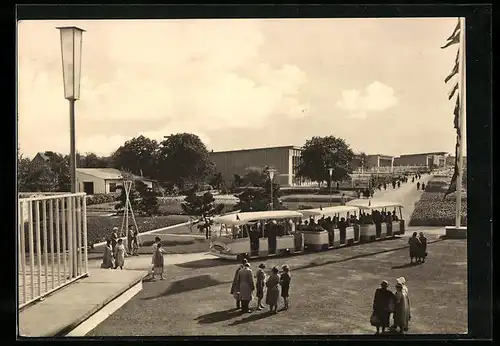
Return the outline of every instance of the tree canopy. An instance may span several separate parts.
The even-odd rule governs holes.
[[[158,178],[159,174],[158,167],[158,161],[159,145],[156,141],[141,135],[125,142],[124,144],[118,148],[112,156],[112,166],[117,169],[123,170],[125,169],[136,175],[143,175],[152,178]]]
[[[331,136],[325,137],[313,137],[306,141],[302,151],[298,175],[320,183],[324,181],[330,186],[331,181],[341,181],[348,177],[350,170],[350,162],[354,157],[354,153],[344,139]],[[333,168],[332,177],[330,182],[329,168]]]
[[[214,171],[214,166],[210,159],[208,150],[204,144],[197,135],[186,133],[179,133],[168,136],[165,140],[160,143],[159,156],[159,167],[162,179],[174,182],[178,186],[182,189],[189,185],[205,181]]]

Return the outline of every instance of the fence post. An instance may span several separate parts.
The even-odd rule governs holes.
[[[68,249],[69,255],[68,253],[69,265],[69,277],[71,280],[74,276],[73,267],[73,220],[71,209],[72,209],[72,197],[67,197],[67,227],[68,245]]]
[[[47,210],[46,206],[47,202],[48,201],[44,200],[42,202],[43,223],[42,221],[43,229],[43,250],[44,262],[45,284],[45,289],[46,293],[49,289],[48,268],[48,247],[47,226]]]
[[[28,235],[29,245],[30,274],[31,282],[30,280],[31,287],[31,300],[35,295],[35,279],[34,275],[35,269],[35,263],[34,259],[35,255],[34,245],[33,212],[33,202],[29,200],[28,204],[28,208],[29,216],[28,214],[29,222],[29,231]]]
[[[35,201],[35,207],[36,229],[36,243],[37,261],[38,293],[38,295],[41,295],[41,284],[42,278],[41,274],[42,270],[41,265],[42,260],[41,247],[41,240],[40,219],[40,205],[39,200]]]
[[[83,211],[82,209],[83,215],[82,214],[83,224],[83,236],[84,256],[84,269],[86,274],[88,274],[88,248],[87,250],[88,245],[87,232],[87,225],[86,204],[86,195],[83,195]]]

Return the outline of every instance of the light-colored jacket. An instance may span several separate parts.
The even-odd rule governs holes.
[[[238,276],[238,281],[240,297],[240,300],[252,300],[252,294],[255,289],[255,285],[252,271],[248,268],[244,267],[239,271]]]

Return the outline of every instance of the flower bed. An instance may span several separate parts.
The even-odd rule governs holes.
[[[416,203],[409,224],[411,226],[451,226],[455,224],[456,200],[456,191],[445,197],[444,196],[449,184],[449,178],[445,177],[433,177],[426,186],[425,192],[421,196],[420,200]],[[467,226],[467,193],[466,189],[462,188],[461,217],[461,225]]]

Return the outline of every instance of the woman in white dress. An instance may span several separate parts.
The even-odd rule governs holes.
[[[123,239],[119,238],[116,246],[114,255],[115,259],[115,268],[116,270],[119,266],[122,270],[124,265],[125,259],[126,249],[123,243]]]

